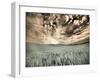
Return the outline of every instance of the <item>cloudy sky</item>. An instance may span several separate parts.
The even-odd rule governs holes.
[[[89,34],[90,20],[89,22],[90,18],[89,15],[72,14],[62,14],[46,13],[37,13],[27,12],[26,15],[26,42],[29,43],[47,44],[78,44],[82,43],[89,42]]]

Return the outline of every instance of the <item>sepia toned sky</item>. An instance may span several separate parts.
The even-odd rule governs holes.
[[[39,13],[27,12],[26,15],[26,42],[29,43],[46,44],[79,44],[89,42],[89,38],[90,30],[89,32],[90,24],[90,16],[88,15],[72,14],[63,14],[47,13]]]

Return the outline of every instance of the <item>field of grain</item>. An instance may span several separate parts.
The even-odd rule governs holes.
[[[34,67],[49,66],[58,66],[73,65],[84,65],[89,64],[89,54],[90,56],[89,51],[89,43],[75,45],[71,45],[55,44],[38,44],[26,43],[26,67]]]

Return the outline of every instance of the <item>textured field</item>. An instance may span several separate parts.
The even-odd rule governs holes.
[[[26,67],[33,67],[48,66],[55,66],[70,65],[80,65],[89,64],[89,43],[82,44],[78,45],[67,45],[55,44],[57,45],[53,44],[33,44],[27,43],[26,46]]]

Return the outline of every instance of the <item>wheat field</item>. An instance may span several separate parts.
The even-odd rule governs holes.
[[[57,44],[59,45],[49,44],[26,44],[27,49],[26,52],[26,67],[33,67],[48,66],[55,66],[70,65],[78,65],[89,64],[89,43],[84,43],[86,44],[74,45],[65,45]]]

